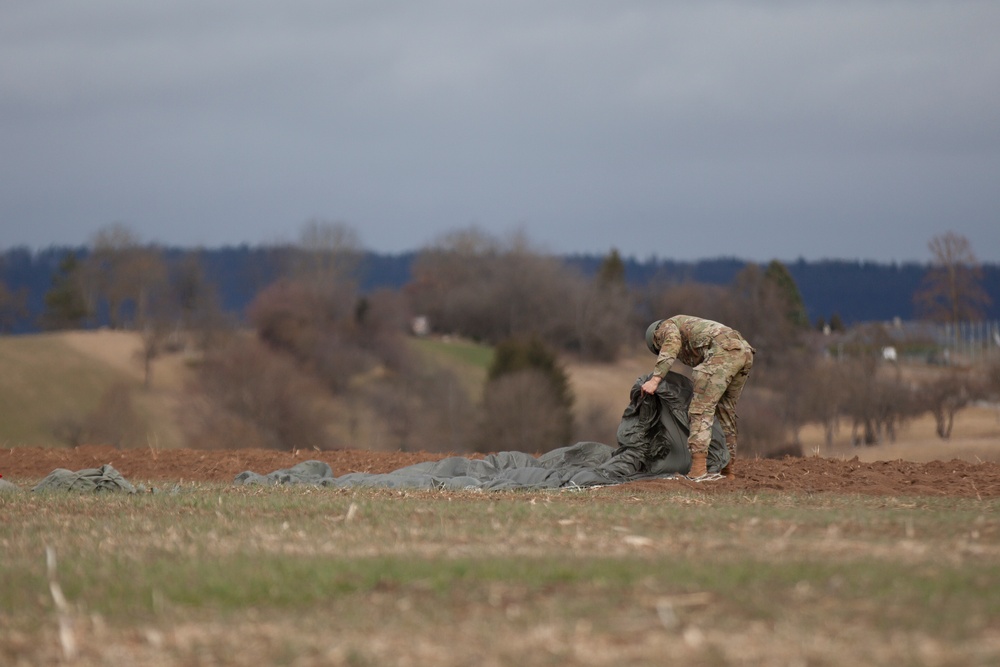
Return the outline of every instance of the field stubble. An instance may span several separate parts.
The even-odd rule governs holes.
[[[985,665],[1000,661],[1000,499],[722,493],[609,489],[556,493],[442,493],[239,487],[188,482],[167,493],[140,496],[17,494],[0,496],[0,580],[0,664],[52,664],[72,657],[72,664],[507,665],[729,664],[846,665],[862,664]],[[68,601],[61,614],[50,589],[55,581]],[[59,556],[54,575],[46,574],[46,547]]]

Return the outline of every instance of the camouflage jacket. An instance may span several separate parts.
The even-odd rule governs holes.
[[[654,343],[660,345],[660,351],[652,374],[665,377],[676,359],[693,368],[704,362],[708,349],[716,339],[722,340],[732,337],[742,341],[740,334],[729,327],[714,321],[686,315],[677,315],[663,321],[653,334]]]

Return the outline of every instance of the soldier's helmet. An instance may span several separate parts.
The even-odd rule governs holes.
[[[664,320],[660,319],[650,324],[645,333],[645,339],[648,349],[654,354],[659,354],[660,350],[660,346],[656,345],[654,339],[654,333],[659,326]]]

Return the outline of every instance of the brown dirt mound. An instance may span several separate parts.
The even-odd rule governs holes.
[[[23,447],[0,450],[0,475],[10,481],[30,483],[39,481],[56,468],[77,470],[111,464],[128,479],[135,482],[195,481],[228,482],[241,472],[249,470],[264,474],[312,459],[327,462],[338,476],[350,472],[389,472],[414,463],[445,458],[446,454],[419,452],[381,452],[357,450],[308,451],[237,450],[217,451],[183,449],[117,449],[107,446],[84,446],[70,449]],[[957,460],[920,463],[897,460],[872,462],[815,457],[789,458],[777,460],[739,460],[737,480],[697,484],[683,480],[654,480],[635,482],[608,489],[613,492],[669,492],[678,488],[697,489],[706,492],[755,492],[769,490],[803,493],[827,492],[892,496],[913,495],[985,498],[1000,497],[1000,465],[993,463],[970,463]]]

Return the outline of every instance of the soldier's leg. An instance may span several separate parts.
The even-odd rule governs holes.
[[[736,407],[749,375],[750,368],[743,366],[734,376],[721,397],[717,406],[717,412],[729,452],[731,460],[735,459],[737,447],[738,419]]]
[[[702,471],[711,437],[711,428],[717,412],[725,435],[731,461],[735,457],[736,441],[736,417],[735,406],[746,380],[752,360],[750,347],[731,350],[720,350],[694,370],[694,392],[689,410],[689,418],[691,425],[689,444],[693,459],[692,476]],[[699,461],[697,467],[693,461]]]
[[[692,455],[699,454],[706,454],[711,440],[711,430],[715,418],[717,405],[726,387],[721,386],[712,368],[707,368],[703,365],[693,370],[693,395],[688,409],[689,423],[689,433],[688,444]]]
[[[721,472],[726,478],[731,479],[735,478],[735,464],[737,452],[738,419],[737,410],[737,404],[750,373],[753,363],[754,351],[749,345],[745,345],[742,351],[743,361],[742,365],[733,376],[720,401],[718,409],[719,418],[724,434],[729,457],[729,461]]]
[[[688,412],[690,429],[688,443],[692,458],[692,465],[688,476],[697,477],[707,474],[706,462],[717,405],[725,391],[727,385],[723,360],[715,356],[693,369],[693,393]]]

